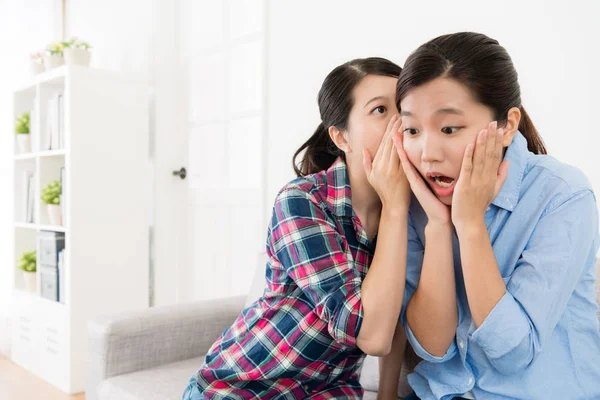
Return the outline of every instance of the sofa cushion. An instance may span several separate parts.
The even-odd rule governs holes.
[[[190,379],[202,365],[204,360],[204,356],[165,365],[150,369],[117,376],[108,379],[102,382],[97,388],[98,400],[180,400],[188,384]]]

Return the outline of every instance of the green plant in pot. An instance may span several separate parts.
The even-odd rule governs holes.
[[[60,66],[64,64],[64,56],[63,54],[64,46],[63,42],[55,42],[48,45],[46,49],[46,53],[44,59],[44,63],[46,70],[49,70],[56,67]]]
[[[26,153],[31,151],[30,126],[30,115],[27,111],[17,117],[15,123],[15,132],[17,135],[17,143],[21,154],[22,153]]]
[[[50,225],[62,225],[62,217],[60,203],[61,194],[62,190],[60,182],[56,180],[47,185],[42,189],[41,198],[43,202],[47,205],[48,214],[50,221]]]
[[[91,47],[88,42],[84,42],[75,37],[68,41],[62,42],[64,49],[64,54],[65,60],[67,65],[77,65],[86,66],[86,67],[90,65],[91,55],[90,51]]]
[[[18,268],[22,271],[26,289],[30,291],[36,291],[36,266],[37,262],[36,251],[34,250],[32,251],[27,251],[22,254],[18,261]]]

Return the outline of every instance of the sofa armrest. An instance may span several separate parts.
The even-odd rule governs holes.
[[[88,398],[95,399],[95,391],[98,384],[107,378],[204,355],[224,330],[230,326],[243,309],[245,296],[157,307],[98,318],[88,322],[88,377],[86,386]]]

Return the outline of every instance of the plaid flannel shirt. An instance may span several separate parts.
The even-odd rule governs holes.
[[[328,170],[292,181],[281,190],[276,199],[267,240],[268,260],[266,276],[267,285],[263,296],[244,311],[213,345],[196,377],[199,389],[207,399],[305,399],[362,398],[363,391],[359,383],[359,372],[365,354],[355,345],[362,321],[361,285],[373,257],[374,249],[351,206],[351,195],[346,164],[339,158]]]

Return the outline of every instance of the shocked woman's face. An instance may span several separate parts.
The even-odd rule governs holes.
[[[474,143],[479,132],[487,127],[494,117],[492,112],[489,108],[475,100],[467,87],[457,81],[446,78],[438,78],[410,91],[402,100],[400,106],[404,129],[404,147],[409,159],[426,181],[439,199],[446,205],[451,205],[454,189],[460,172],[465,150],[468,145]]]

